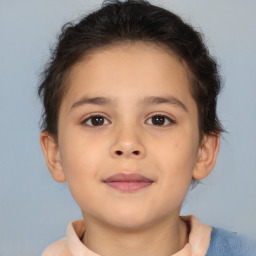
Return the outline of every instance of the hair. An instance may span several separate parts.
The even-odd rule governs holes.
[[[199,134],[201,139],[203,134],[218,134],[224,130],[216,114],[217,97],[221,89],[221,81],[218,70],[218,66],[216,62],[209,52],[203,41],[203,36],[189,24],[185,22],[177,15],[163,8],[151,4],[147,1],[143,0],[129,0],[122,2],[117,0],[103,1],[101,8],[90,13],[77,22],[70,22],[64,25],[58,38],[58,42],[51,54],[51,58],[49,62],[42,73],[41,82],[38,90],[38,94],[44,106],[41,122],[41,129],[50,133],[57,139],[58,129],[58,117],[60,105],[68,86],[66,82],[69,72],[74,65],[87,55],[102,48],[128,43],[138,42],[147,43],[159,46],[165,50],[174,53],[186,63],[191,74],[191,93],[197,105]],[[192,184],[197,183],[193,178]]]

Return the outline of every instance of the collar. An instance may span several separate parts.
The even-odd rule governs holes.
[[[189,242],[178,252],[169,256],[205,256],[209,247],[211,235],[212,227],[204,224],[200,223],[194,215],[189,215],[187,216],[180,216],[188,225],[190,229],[189,238]],[[81,256],[101,256],[90,250],[82,243],[80,239],[83,235],[86,229],[84,219],[71,222],[68,226],[66,236],[66,243],[69,250],[72,255]]]

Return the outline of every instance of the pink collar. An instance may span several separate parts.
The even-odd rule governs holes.
[[[77,220],[70,223],[67,229],[66,238],[60,240],[56,242],[50,246],[43,252],[42,256],[100,256],[87,248],[81,241],[80,239],[85,231],[85,225],[84,220]],[[187,222],[190,228],[189,241],[180,251],[170,256],[205,256],[209,247],[211,235],[212,227],[204,224],[200,223],[194,215],[187,216],[180,216],[183,220]]]

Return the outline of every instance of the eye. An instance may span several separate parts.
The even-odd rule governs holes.
[[[82,122],[83,125],[92,126],[100,126],[105,125],[110,123],[110,121],[106,118],[104,116],[98,115],[93,115],[87,118],[83,121]]]
[[[158,126],[166,126],[170,124],[174,124],[175,122],[170,118],[164,115],[155,115],[153,116],[148,119],[147,119],[146,123],[151,125]]]

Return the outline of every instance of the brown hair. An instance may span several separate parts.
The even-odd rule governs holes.
[[[165,9],[151,4],[147,1],[141,0],[113,1],[104,1],[100,9],[93,12],[82,18],[77,24],[67,23],[63,27],[56,46],[52,52],[51,59],[42,74],[42,79],[38,91],[39,96],[43,102],[44,108],[42,118],[41,129],[47,131],[57,138],[57,128],[59,108],[65,91],[67,86],[65,79],[72,66],[91,51],[121,43],[128,42],[143,42],[159,45],[173,52],[185,61],[193,77],[192,82],[191,91],[198,108],[199,124],[198,124],[200,136],[204,134],[221,133],[223,129],[217,115],[216,111],[217,97],[221,88],[221,82],[216,61],[210,55],[207,48],[203,42],[201,34],[175,14]]]

